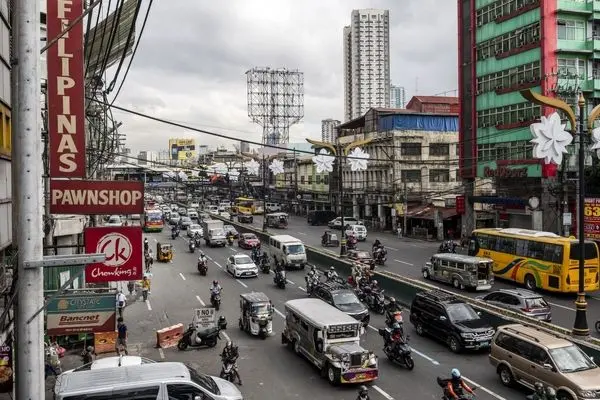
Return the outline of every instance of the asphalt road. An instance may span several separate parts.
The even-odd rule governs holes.
[[[173,242],[176,248],[173,263],[154,263],[151,294],[146,304],[139,302],[129,306],[126,312],[141,323],[146,324],[143,334],[147,339],[139,341],[148,348],[140,354],[159,360],[192,362],[200,371],[217,376],[220,370],[219,352],[224,344],[223,340],[216,348],[180,351],[175,348],[162,350],[152,348],[154,330],[180,322],[186,325],[192,320],[193,310],[209,301],[209,284],[216,278],[224,288],[221,315],[225,316],[229,324],[225,335],[239,345],[241,353],[240,369],[244,385],[240,388],[246,399],[340,399],[355,400],[357,387],[349,386],[331,387],[312,365],[294,354],[281,344],[280,336],[283,326],[283,310],[285,301],[306,296],[303,286],[305,272],[288,272],[290,283],[285,290],[276,288],[271,275],[262,274],[257,278],[236,280],[224,271],[226,257],[241,250],[237,247],[215,248],[200,247],[209,258],[209,275],[203,278],[197,273],[196,264],[198,253],[192,254],[188,251],[186,238],[170,239],[168,229],[164,233],[147,235],[152,245],[157,241]],[[416,366],[413,371],[408,371],[388,362],[382,352],[382,341],[375,329],[384,326],[383,316],[372,315],[371,326],[361,340],[363,347],[374,351],[380,356],[380,377],[370,388],[371,399],[440,399],[441,391],[436,382],[436,376],[447,376],[452,368],[458,367],[474,386],[480,386],[478,399],[512,400],[526,397],[526,392],[503,387],[484,353],[453,354],[445,346],[430,339],[418,337],[408,323]],[[237,326],[239,314],[239,294],[250,291],[261,291],[269,296],[277,310],[274,316],[274,336],[261,340],[240,331]],[[412,243],[423,247],[429,244]],[[428,248],[417,247],[426,253]]]
[[[440,242],[431,242],[407,238],[399,238],[389,233],[369,233],[367,240],[359,243],[358,248],[370,252],[373,241],[377,238],[385,245],[388,251],[388,260],[385,266],[379,268],[417,279],[423,280],[421,273],[421,268],[437,250]],[[268,228],[272,234],[288,234],[296,237],[308,245],[339,255],[339,249],[331,248],[325,248],[321,246],[321,237],[324,231],[329,228],[322,226],[314,226],[308,225],[305,218],[290,216],[288,229],[281,229]],[[553,323],[566,328],[572,328],[575,316],[575,294],[565,295],[557,295],[546,293],[544,295],[552,307]],[[588,320],[592,336],[600,337],[593,327],[600,314],[600,291],[588,295]],[[429,283],[451,291],[455,291],[464,295],[472,297],[481,296],[482,292],[478,293],[456,290],[452,286],[432,281],[426,281]],[[494,289],[507,288],[515,288],[510,282],[495,280]],[[255,216],[252,226],[262,230],[263,216]],[[334,231],[340,236],[340,231]]]

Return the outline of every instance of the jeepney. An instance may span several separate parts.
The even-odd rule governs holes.
[[[288,227],[288,221],[289,217],[287,213],[281,212],[273,213],[266,214],[266,225],[269,227],[284,229]]]
[[[451,284],[455,289],[472,289],[477,291],[490,289],[494,282],[494,277],[492,268],[493,260],[486,258],[469,256],[455,253],[440,253],[432,256],[430,261],[425,263],[422,269],[423,278]]]
[[[361,323],[343,312],[319,299],[306,298],[287,301],[285,305],[285,322],[282,334],[282,344],[286,344],[297,354],[306,358],[320,370],[322,376],[327,378],[330,383],[334,385],[340,383],[358,383],[374,381],[378,378],[378,358],[373,352],[361,347],[360,342],[360,335],[363,330]]]

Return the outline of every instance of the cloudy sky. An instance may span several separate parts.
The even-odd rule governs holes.
[[[261,128],[251,122],[247,116],[246,79],[245,72],[252,67],[263,66],[278,68],[298,69],[305,74],[305,116],[303,122],[291,128],[290,142],[303,142],[305,137],[320,137],[320,120],[328,118],[343,119],[342,29],[349,24],[351,9],[377,8],[390,9],[391,78],[393,83],[405,86],[408,99],[418,90],[419,94],[428,95],[456,89],[456,2],[452,0],[245,0],[210,1],[205,0],[156,0],[154,4],[130,72],[116,105],[200,128],[260,142]],[[169,137],[195,137],[201,144],[232,146],[232,142],[194,133],[116,111],[114,116],[124,124],[120,131],[127,135],[127,145],[136,153],[140,150],[167,150]]]

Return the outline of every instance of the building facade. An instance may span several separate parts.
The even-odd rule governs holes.
[[[422,113],[445,114],[449,114],[458,115],[460,110],[458,97],[434,96],[413,96],[406,106],[406,109]]]
[[[406,107],[406,97],[405,88],[401,86],[390,85],[390,108],[402,109]]]
[[[155,163],[158,162],[158,153],[159,152],[146,150],[147,151],[140,151],[138,154],[137,158],[138,162],[137,161],[138,165],[151,166],[155,166]]]
[[[325,142],[334,143],[337,138],[337,132],[336,128],[340,125],[340,121],[332,119],[326,119],[321,121],[321,139]]]
[[[250,151],[250,145],[249,143],[244,141],[240,141],[240,145],[239,150],[240,148],[240,153],[249,153]]]
[[[360,117],[372,107],[389,107],[390,99],[390,56],[389,33],[389,10],[368,9],[352,10],[350,26],[344,27],[343,33],[344,73],[345,121]]]
[[[495,210],[495,225],[561,231],[561,211],[567,211],[574,196],[570,183],[561,181],[568,175],[569,165],[575,164],[574,157],[569,156],[560,171],[538,159],[533,158],[530,125],[544,115],[550,114],[554,110],[533,104],[521,96],[518,91],[529,88],[550,97],[558,97],[574,105],[579,91],[584,93],[588,110],[600,103],[600,30],[600,1],[557,0],[459,0],[458,14],[459,22],[459,92],[461,113],[460,130],[461,134],[460,143],[461,173],[465,181],[467,201],[465,223],[470,229],[480,225],[479,216],[472,209],[487,204]],[[475,178],[488,178],[494,180],[496,193],[493,199],[476,192]],[[536,196],[542,204],[535,210],[529,209],[528,199]]]
[[[4,266],[5,250],[12,244],[12,190],[11,167],[12,150],[11,139],[11,57],[10,41],[11,29],[8,21],[10,21],[9,0],[0,0],[0,267]],[[2,282],[0,282],[0,290],[3,289]],[[4,271],[0,271],[1,276]]]

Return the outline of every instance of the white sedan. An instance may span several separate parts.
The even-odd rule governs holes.
[[[223,212],[219,212],[219,216],[221,217],[229,220],[231,217],[230,213],[225,211],[221,211]]]
[[[203,234],[203,229],[200,225],[196,224],[192,224],[187,227],[187,236],[191,238],[193,238],[197,232],[201,237]]]
[[[237,254],[231,256],[227,258],[226,268],[227,272],[231,273],[235,278],[248,277],[258,277],[258,268],[254,262],[252,261],[250,257],[244,254]]]

